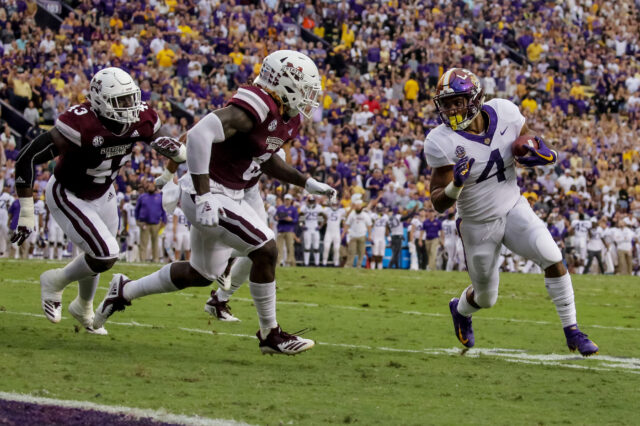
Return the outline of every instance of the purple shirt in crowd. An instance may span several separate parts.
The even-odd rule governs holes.
[[[135,215],[136,220],[149,224],[157,224],[161,222],[166,223],[166,214],[162,206],[162,195],[159,191],[155,193],[145,193],[139,196],[136,206]]]
[[[20,208],[19,199],[16,198],[12,204],[9,208],[8,212],[11,217],[11,222],[9,227],[12,231],[16,229],[18,224]]]
[[[297,209],[292,205],[287,208],[284,204],[277,207],[276,214],[276,218],[278,219],[278,223],[277,228],[278,232],[295,232],[295,227],[299,217]],[[282,220],[287,217],[289,217],[293,220]]]
[[[426,233],[426,239],[429,240],[434,239],[439,237],[439,232],[442,228],[441,222],[436,218],[432,220],[427,219],[423,223],[423,229]]]

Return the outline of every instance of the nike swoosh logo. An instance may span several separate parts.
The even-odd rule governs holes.
[[[508,128],[509,127],[505,128],[502,132],[501,130],[500,135],[504,135],[504,134]]]
[[[553,155],[549,155],[547,156],[543,155],[537,151],[535,151],[538,156],[545,160],[550,162],[553,161]]]
[[[468,343],[469,339],[468,338],[466,339],[463,338],[462,335],[460,327],[458,327],[458,337],[461,343],[464,344]]]

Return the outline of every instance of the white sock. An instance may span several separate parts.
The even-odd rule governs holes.
[[[267,336],[271,329],[277,327],[276,312],[276,285],[275,281],[268,283],[255,283],[250,281],[249,285],[251,295],[253,299],[258,315],[261,333],[263,338]]]
[[[549,295],[556,306],[556,309],[562,323],[563,328],[577,323],[573,289],[570,275],[568,272],[564,275],[556,278],[551,278],[545,277],[545,286]]]
[[[378,269],[382,270],[383,268],[383,263],[382,261],[378,263]]]
[[[237,291],[244,282],[248,280],[253,262],[247,257],[242,257],[235,260],[230,270],[231,286],[229,290],[227,291],[220,289],[216,290],[216,295],[220,301],[228,301],[231,296]]]
[[[317,248],[314,252],[314,256],[315,266],[319,266],[320,264],[320,254],[318,249]]]
[[[78,298],[81,303],[88,305],[92,305],[96,290],[99,282],[100,274],[95,274],[95,275],[88,277],[83,278],[79,280]]]
[[[78,281],[81,279],[90,277],[96,274],[91,269],[87,263],[85,258],[85,254],[81,254],[76,257],[62,269],[63,275],[65,281],[64,286],[74,281]]]
[[[128,283],[124,287],[123,294],[124,298],[130,301],[131,300],[152,294],[165,293],[177,291],[179,290],[173,283],[171,280],[170,273],[171,264],[167,264],[160,269],[152,274]]]
[[[310,252],[305,250],[304,253],[304,265],[307,266],[308,266],[309,262]]]
[[[467,300],[467,290],[473,286],[469,286],[461,294],[457,308],[458,313],[464,316],[469,317],[480,309],[471,305]]]

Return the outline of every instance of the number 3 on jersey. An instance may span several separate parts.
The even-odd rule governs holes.
[[[505,175],[505,171],[504,162],[500,154],[499,149],[496,149],[491,152],[489,159],[485,167],[481,174],[475,183],[480,183],[492,177],[496,176],[499,183],[506,179]],[[495,164],[496,165],[497,171],[490,175],[490,174]]]

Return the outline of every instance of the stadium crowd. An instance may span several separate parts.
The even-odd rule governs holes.
[[[281,232],[283,262],[327,265],[329,251],[304,240],[306,227],[322,227],[320,242],[328,243],[324,226],[332,212],[345,209],[337,226],[343,248],[338,264],[363,265],[364,241],[387,237],[384,245],[393,247],[391,263],[397,268],[400,247],[409,246],[411,269],[448,269],[465,266],[457,236],[445,230],[453,212],[437,217],[429,200],[430,172],[423,155],[424,136],[440,123],[430,96],[441,73],[450,66],[464,66],[480,76],[486,97],[508,98],[520,106],[529,126],[559,152],[559,162],[553,167],[518,170],[522,192],[549,227],[565,255],[570,271],[628,274],[640,270],[640,39],[640,4],[631,0],[608,2],[593,0],[543,1],[466,1],[366,2],[359,0],[303,2],[278,1],[242,2],[151,0],[123,2],[112,0],[86,0],[71,2],[74,11],[65,15],[58,31],[35,25],[35,1],[6,0],[0,8],[0,97],[35,126],[47,129],[68,107],[86,101],[90,76],[105,66],[121,67],[133,75],[142,90],[142,99],[155,108],[164,124],[176,138],[211,109],[223,106],[232,90],[253,80],[266,53],[290,47],[311,56],[321,69],[324,94],[312,120],[307,120],[299,137],[286,147],[287,160],[301,171],[333,186],[340,193],[340,204],[319,209],[318,226],[308,214],[309,198],[300,191],[263,176],[261,188],[274,230]],[[145,146],[139,144],[116,180],[122,207],[121,233],[126,260],[152,260],[188,256],[188,243],[177,244],[178,236],[188,225],[178,212],[169,218],[162,212],[153,179],[163,172],[163,160]],[[12,255],[6,236],[17,220],[13,170],[22,141],[3,123],[0,156],[0,255]],[[38,170],[35,197],[40,200],[54,164]],[[505,270],[535,271],[535,265],[521,263],[505,251]],[[68,248],[55,240],[41,256],[62,256]],[[42,206],[41,239],[48,230],[47,213]],[[350,216],[370,215],[363,230]],[[366,265],[382,268],[382,262],[368,254]],[[281,213],[292,205],[297,214]],[[39,252],[37,236],[32,245]],[[382,230],[374,231],[382,219]]]

